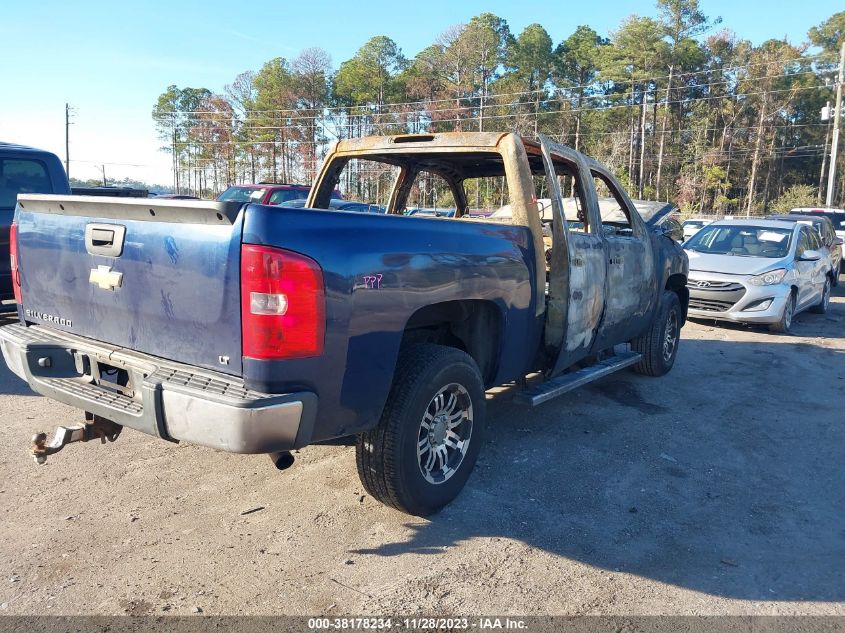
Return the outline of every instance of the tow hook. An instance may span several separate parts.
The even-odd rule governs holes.
[[[42,466],[46,461],[47,457],[60,451],[67,445],[74,442],[86,442],[91,440],[100,439],[101,443],[114,442],[122,431],[122,426],[102,417],[86,413],[86,423],[67,427],[58,426],[51,441],[47,445],[47,434],[42,432],[33,436],[31,453],[36,463]]]

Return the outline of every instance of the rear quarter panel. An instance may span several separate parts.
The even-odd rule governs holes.
[[[496,383],[512,379],[526,370],[536,351],[541,329],[535,320],[532,289],[534,275],[532,242],[527,228],[471,221],[408,217],[249,205],[245,213],[243,242],[289,249],[315,259],[323,269],[326,297],[326,334],[324,354],[319,357],[281,361],[244,360],[244,377],[250,387],[272,393],[304,388],[318,393],[319,405],[313,441],[356,433],[376,425],[390,389],[405,326],[413,313],[426,306],[451,300],[475,299],[492,301],[501,312],[503,330]]]

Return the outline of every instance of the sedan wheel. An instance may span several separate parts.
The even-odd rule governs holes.
[[[774,332],[782,333],[786,333],[790,330],[795,311],[796,303],[796,299],[794,294],[791,294],[786,304],[780,321],[769,326],[769,329]]]

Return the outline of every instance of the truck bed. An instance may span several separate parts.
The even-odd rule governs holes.
[[[212,202],[127,200],[52,196],[22,196],[17,213],[24,321],[154,357],[241,378],[249,389],[266,394],[313,392],[320,401],[313,439],[325,439],[360,431],[376,422],[386,400],[405,330],[422,308],[484,302],[494,306],[503,327],[497,364],[489,378],[492,384],[511,380],[526,371],[539,344],[532,287],[534,255],[529,231],[522,227],[475,221],[460,222],[438,219]],[[320,264],[325,286],[325,345],[320,356],[280,360],[250,358],[242,356],[240,254],[242,244],[269,246],[305,255]],[[120,253],[106,254],[102,241],[90,238],[91,229],[125,234]]]

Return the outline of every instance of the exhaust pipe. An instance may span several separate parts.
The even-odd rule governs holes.
[[[289,468],[294,464],[295,458],[289,451],[282,451],[278,452],[269,453],[269,456],[275,467],[279,470],[285,470]]]

